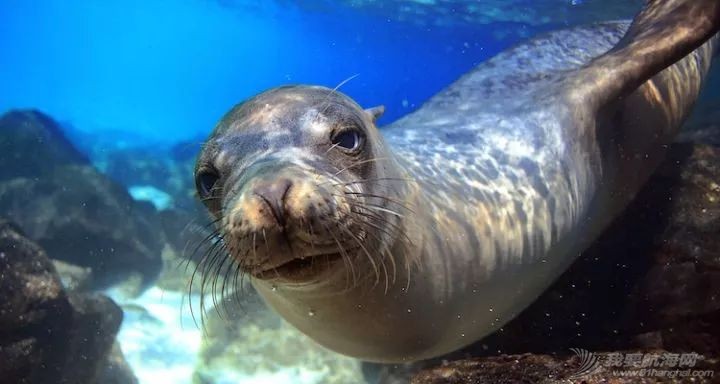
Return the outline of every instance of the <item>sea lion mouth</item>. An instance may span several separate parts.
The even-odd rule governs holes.
[[[257,270],[252,273],[256,278],[266,280],[277,278],[281,278],[293,280],[302,280],[317,276],[322,273],[332,268],[336,263],[342,259],[342,253],[337,252],[333,253],[308,256],[295,258],[279,265],[267,268]]]

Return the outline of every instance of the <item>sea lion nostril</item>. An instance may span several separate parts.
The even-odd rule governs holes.
[[[292,181],[285,178],[284,178],[263,182],[254,187],[253,193],[262,199],[271,211],[275,219],[279,225],[284,226],[286,222],[285,201],[289,192],[292,187]]]

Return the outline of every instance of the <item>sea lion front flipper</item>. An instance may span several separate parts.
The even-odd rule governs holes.
[[[627,95],[653,76],[692,52],[720,30],[720,0],[648,0],[646,5],[634,20],[628,31],[618,44],[605,54],[597,58],[578,71],[576,76],[571,79],[574,94],[586,103],[590,103],[596,110],[612,101]]]

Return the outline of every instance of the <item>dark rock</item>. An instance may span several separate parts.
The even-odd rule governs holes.
[[[125,359],[122,351],[117,343],[115,343],[107,358],[105,367],[101,369],[99,377],[97,381],[98,384],[135,384],[139,383],[131,368]]]
[[[3,141],[13,147],[13,133],[17,134],[18,145],[26,148],[27,152],[16,154],[15,163],[1,163],[0,174],[11,174],[8,169],[35,158],[38,153],[45,153],[32,172],[18,174],[0,181],[0,214],[18,223],[29,236],[47,250],[52,258],[68,262],[81,267],[92,268],[92,288],[102,288],[123,281],[132,276],[139,276],[143,286],[149,285],[158,275],[162,266],[161,253],[164,243],[164,238],[157,215],[152,205],[135,202],[123,187],[111,181],[78,156],[58,131],[57,125],[49,118],[37,112],[10,112],[0,119],[3,123]],[[34,148],[26,143],[28,135],[25,130],[27,126],[32,127],[33,135],[45,138]]]
[[[23,236],[17,226],[1,220],[0,225],[0,377],[4,382],[41,384],[48,383],[95,383],[100,367],[104,365],[122,320],[122,310],[108,298],[98,295],[68,293],[64,290],[52,264],[40,247]]]
[[[443,358],[449,360],[505,354],[537,353],[522,359],[530,364],[527,376],[551,374],[560,379],[564,360],[544,357],[540,354],[566,355],[571,348],[582,348],[592,351],[619,351],[637,349],[660,349],[675,352],[693,352],[706,356],[718,356],[720,350],[720,148],[697,144],[676,144],[671,147],[665,162],[621,217],[533,304],[516,318],[492,335],[466,349]],[[416,383],[516,382],[500,374],[505,370],[513,375],[521,368],[501,356],[454,363],[459,374],[451,373],[446,369],[432,370],[419,375]],[[408,371],[407,367],[380,367],[386,377],[395,377],[397,372]],[[439,365],[440,358],[414,367]],[[532,378],[519,382],[536,382]]]
[[[175,146],[184,149],[168,148],[157,145],[112,151],[107,151],[101,154],[105,173],[114,180],[127,187],[138,186],[152,186],[172,196],[173,200],[173,207],[179,209],[192,209],[196,203],[193,174],[194,168],[194,159],[200,148],[200,144],[179,144]]]
[[[0,181],[17,177],[36,178],[43,177],[51,173],[55,166],[74,164],[88,165],[89,163],[86,157],[75,149],[63,134],[58,124],[47,116],[37,111],[12,111],[0,116],[0,169]]]
[[[51,260],[60,279],[64,288],[69,291],[82,291],[87,290],[92,276],[92,272],[90,268],[82,267],[58,260]]]
[[[665,378],[632,376],[628,377],[610,373],[601,362],[606,361],[609,354],[605,353],[598,353],[593,355],[597,362],[593,364],[595,369],[590,371],[586,374],[578,375],[583,362],[578,356],[554,356],[538,354],[508,355],[465,360],[453,362],[422,372],[412,379],[411,384],[459,384],[532,383],[572,383],[597,384],[601,383],[624,384],[636,384],[666,382],[682,382],[711,383],[712,377],[677,378],[671,379]],[[703,371],[715,371],[720,368],[720,364],[717,359],[702,359],[693,365],[692,370]],[[664,351],[652,351],[652,355],[661,356]],[[631,369],[618,369],[618,371],[631,371]]]
[[[672,167],[666,166],[656,178],[674,179],[673,188],[667,197],[666,223],[662,233],[648,250],[652,261],[648,270],[633,288],[622,315],[621,322],[630,334],[658,333],[661,346],[667,349],[693,351],[716,354],[720,353],[720,280],[720,148],[697,145],[693,147],[686,146],[687,159],[680,158],[676,150],[668,161],[682,166],[679,172]]]
[[[65,123],[62,129],[72,140],[92,161],[93,165],[109,178],[129,190],[156,189],[157,195],[135,196],[141,200],[146,199],[156,205],[158,210],[192,208],[196,203],[193,176],[194,160],[201,147],[201,140],[196,140],[174,144],[154,137],[150,137],[128,131],[103,130],[102,134],[81,131]],[[171,198],[169,206],[163,200],[166,194]]]
[[[172,144],[141,137],[133,137],[131,133],[113,133],[103,132],[103,135],[92,135],[74,130],[72,137],[90,157],[95,165],[106,175],[127,188],[138,187],[152,187],[172,197],[172,208],[184,210],[195,210],[196,200],[193,174],[195,163],[195,159],[201,149],[204,137]]]

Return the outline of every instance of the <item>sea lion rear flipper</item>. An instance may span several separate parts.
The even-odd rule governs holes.
[[[627,95],[658,73],[692,52],[720,30],[720,0],[648,0],[646,5],[634,20],[626,34],[613,49],[592,61],[586,66],[578,71],[578,76],[574,76],[572,88],[576,96],[598,109],[611,101]]]

